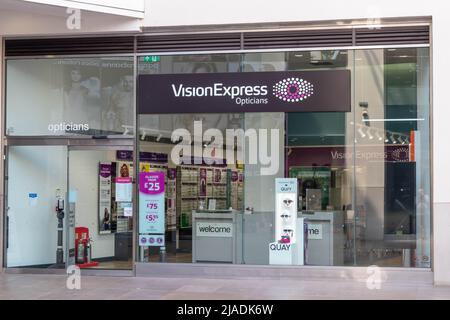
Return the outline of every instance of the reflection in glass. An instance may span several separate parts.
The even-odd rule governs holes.
[[[356,143],[355,147],[356,163],[356,216],[361,226],[357,242],[357,265],[375,264],[382,266],[430,267],[430,212],[428,200],[430,193],[429,168],[429,69],[428,48],[409,49],[362,50],[356,52],[356,101],[359,106],[355,111]]]
[[[113,135],[132,134],[134,107],[134,92],[133,59],[117,57],[115,58],[83,58],[61,59],[38,59],[8,60],[7,65],[7,135]],[[27,95],[20,94],[27,91]]]

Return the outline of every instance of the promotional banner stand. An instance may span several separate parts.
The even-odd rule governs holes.
[[[141,248],[141,259],[143,259],[145,247],[159,247],[159,259],[162,263],[166,260],[165,237],[165,175],[161,172],[141,172],[139,175],[139,244]],[[150,252],[147,248],[149,254],[148,258],[150,259]]]

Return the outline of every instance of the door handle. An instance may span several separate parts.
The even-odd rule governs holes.
[[[7,214],[6,219],[6,236],[5,234],[6,238],[6,249],[10,248],[9,247],[9,217]],[[9,207],[8,208],[9,210]]]

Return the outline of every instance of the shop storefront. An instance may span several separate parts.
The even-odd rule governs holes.
[[[232,269],[234,265],[286,267],[291,266],[349,267],[370,266],[431,269],[433,263],[431,251],[430,124],[430,49],[428,24],[370,29],[359,27],[336,29],[192,34],[188,35],[142,35],[84,41],[80,38],[69,44],[62,39],[50,42],[40,39],[40,51],[28,52],[27,39],[10,39],[5,42],[6,121],[5,216],[5,267],[9,269],[55,269],[77,264],[86,269],[128,271],[132,274],[151,273],[161,265],[179,266],[180,275],[192,266]],[[54,211],[59,204],[63,217]]]

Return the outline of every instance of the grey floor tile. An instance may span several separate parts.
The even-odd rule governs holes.
[[[85,300],[96,299],[119,300],[146,300],[169,299],[182,300],[186,299],[203,300],[260,299],[264,300],[271,299],[375,299],[450,299],[450,287],[436,287],[424,284],[383,282],[380,290],[369,290],[364,282],[350,279],[340,279],[332,281],[289,279],[264,279],[258,280],[250,279],[173,278],[151,277],[140,278],[130,277],[105,277],[83,276],[81,280],[81,290],[68,290],[66,286],[66,277],[54,275],[16,275],[0,274],[0,299],[35,299],[58,300],[64,299]]]

